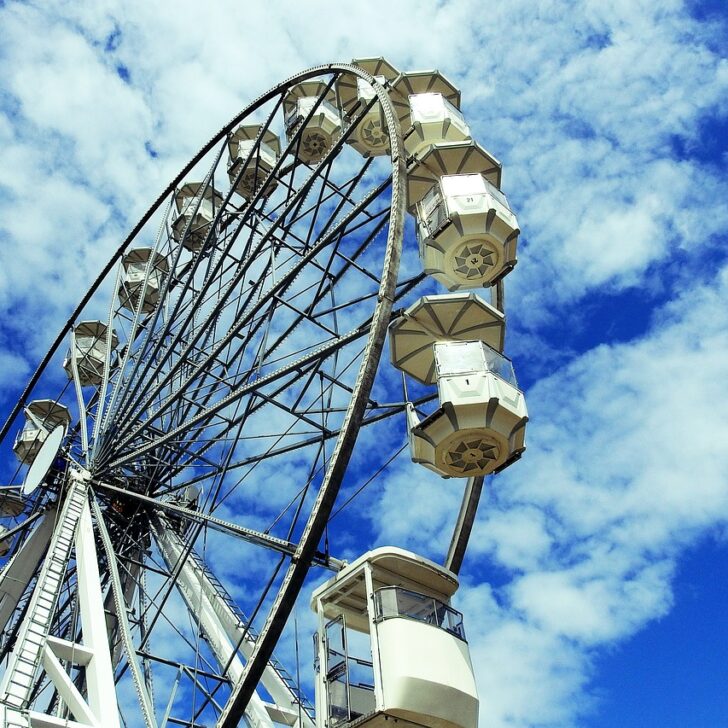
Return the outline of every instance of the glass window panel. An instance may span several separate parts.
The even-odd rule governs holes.
[[[441,178],[441,183],[444,194],[448,196],[472,196],[485,194],[487,190],[486,185],[486,181],[481,174],[463,174],[459,175],[446,175]]]
[[[327,675],[337,672],[346,661],[346,639],[344,623],[342,617],[329,623],[326,627],[326,669]]]
[[[473,372],[485,372],[486,364],[482,342],[478,341],[471,342],[448,342],[435,344],[435,356],[439,375],[452,375]]]
[[[384,619],[394,617],[403,617],[425,622],[447,631],[464,640],[465,636],[463,625],[462,614],[443,602],[432,597],[398,587],[383,587],[376,594],[377,619]],[[392,612],[392,605],[396,605],[396,613]]]

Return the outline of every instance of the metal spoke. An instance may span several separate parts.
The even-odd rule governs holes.
[[[287,674],[272,652],[311,566],[338,572],[346,563],[329,555],[327,524],[359,432],[403,415],[407,404],[383,382],[380,391],[372,389],[394,302],[408,298],[424,276],[397,282],[405,213],[405,171],[400,128],[385,88],[359,67],[343,64],[315,68],[289,79],[263,95],[223,127],[168,186],[110,260],[41,363],[0,433],[3,439],[27,399],[38,396],[66,406],[75,388],[68,432],[46,478],[27,501],[22,522],[2,533],[25,556],[43,514],[70,503],[69,481],[90,489],[99,576],[96,598],[108,652],[110,694],[124,695],[121,724],[157,726],[156,706],[163,725],[237,724],[245,712],[247,701],[265,674],[249,716],[260,715],[270,676],[283,675],[287,691],[275,707],[298,728],[311,728],[314,708],[301,694],[297,669]],[[81,702],[96,689],[87,679],[88,665],[51,656],[35,665],[27,688],[29,708],[59,720],[94,722]],[[84,572],[76,566],[74,546],[63,541],[68,556],[45,631],[49,639],[84,649],[85,629],[78,612]],[[257,556],[246,582],[199,592],[199,601],[185,599],[180,587],[210,559],[210,579],[216,579],[214,555],[228,541]],[[322,153],[312,162],[304,142],[308,125],[337,110],[339,81],[344,74],[371,84],[376,93],[341,120]],[[3,657],[12,660],[17,635],[25,634],[46,556],[41,553],[39,566],[30,565],[4,635]],[[86,377],[74,333],[83,312],[102,310],[106,333],[100,340],[93,387]],[[369,158],[358,153],[359,125],[376,103],[382,107],[392,152]],[[290,126],[287,95],[308,80],[317,82],[315,96]],[[70,382],[61,387],[53,370],[60,346],[71,338]],[[234,631],[212,607],[212,590],[239,618]],[[131,279],[129,253],[142,247],[148,251]],[[272,473],[281,472],[275,491],[264,493],[261,484]],[[233,653],[214,647],[217,624]],[[175,540],[173,560],[164,549],[164,533]],[[179,621],[180,603],[190,620]]]

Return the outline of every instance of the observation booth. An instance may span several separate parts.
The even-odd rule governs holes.
[[[202,183],[185,183],[175,194],[175,203],[178,215],[172,224],[172,237],[178,242],[182,242],[183,247],[193,252],[199,251],[202,247],[215,217],[223,203],[223,197],[210,184],[206,186]]]
[[[343,123],[340,112],[336,104],[336,95],[333,88],[327,88],[328,84],[314,80],[300,82],[290,88],[283,101],[286,135],[290,143],[303,123],[304,127],[293,151],[301,161],[307,164],[318,164],[341,136]]]
[[[426,272],[451,291],[493,285],[516,265],[516,251],[519,232],[517,220],[500,188],[501,164],[477,143],[471,142],[437,143],[418,159],[408,172],[408,187],[410,210],[416,216],[419,253]]]
[[[230,183],[238,194],[249,201],[263,185],[279,158],[281,153],[280,138],[274,133],[267,129],[261,139],[257,140],[261,130],[261,125],[240,125],[230,136],[228,140],[229,159],[228,164],[228,174]],[[275,178],[270,178],[265,185],[262,195],[267,198],[275,191],[277,184]],[[240,173],[240,179],[234,183]]]
[[[465,477],[487,475],[502,470],[520,457],[525,448],[525,427],[528,419],[524,395],[518,388],[511,361],[503,355],[505,316],[474,293],[456,293],[422,297],[391,323],[389,331],[391,360],[393,365],[422,384],[437,385],[439,407],[421,420],[412,403],[406,407],[411,459],[444,477]]]
[[[311,604],[320,622],[315,636],[316,674],[316,712],[319,726],[335,727],[349,725],[377,727],[392,721],[434,728],[476,728],[478,716],[478,697],[461,614],[450,606],[450,599],[459,586],[456,577],[445,568],[413,553],[392,546],[367,552],[313,592]]]
[[[121,306],[134,312],[139,304],[139,297],[143,296],[141,307],[142,313],[148,313],[154,310],[159,300],[160,290],[169,271],[169,265],[167,257],[149,247],[141,247],[130,250],[122,257],[122,275],[118,292]]]
[[[390,149],[388,135],[381,105],[376,99],[376,94],[372,85],[360,77],[350,74],[344,74],[337,80],[337,92],[343,116],[349,123],[358,119],[356,127],[347,139],[347,143],[365,157],[380,156],[389,153]],[[376,81],[389,90],[392,83],[399,77],[400,72],[382,57],[353,59],[352,64],[361,68],[374,77]]]
[[[71,418],[68,408],[50,399],[41,399],[30,402],[25,408],[24,412],[26,420],[22,428],[17,434],[13,449],[17,458],[24,464],[31,464],[48,436],[59,424],[67,428],[70,424]]]
[[[73,328],[72,345],[64,360],[63,365],[69,379],[73,379],[73,370],[75,366],[80,384],[84,386],[100,385],[103,380],[105,366],[108,354],[110,368],[113,364],[113,357],[119,342],[118,337],[113,329],[109,334],[107,325],[100,321],[85,321],[78,324]]]

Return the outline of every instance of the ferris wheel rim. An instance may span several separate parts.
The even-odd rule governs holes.
[[[187,175],[214,147],[227,134],[248,115],[273,98],[293,82],[309,79],[327,72],[350,72],[371,83],[378,85],[375,78],[357,66],[351,64],[334,63],[314,66],[300,73],[294,74],[262,94],[240,111],[208,140],[156,198],[133,227],[94,280],[52,342],[47,352],[41,359],[0,429],[0,443],[6,438],[14,422],[52,358],[64,344],[65,338],[70,332],[87,304],[139,233]],[[394,162],[394,150],[391,156]]]
[[[318,544],[333,506],[356,438],[353,430],[361,421],[383,347],[393,303],[403,239],[406,209],[406,169],[402,146],[402,133],[389,97],[373,76],[354,66],[348,66],[345,70],[351,70],[371,84],[383,109],[391,144],[392,178],[391,208],[394,212],[394,222],[390,218],[378,304],[375,310],[365,353],[347,414],[349,432],[339,435],[335,448],[348,449],[337,458],[332,454],[327,474],[332,473],[331,478],[337,477],[339,483],[322,485],[306,525],[311,531],[300,540],[298,559],[293,559],[278,596],[286,602],[285,607],[272,608],[252,656],[247,662],[242,680],[234,691],[219,721],[220,728],[232,727],[240,718],[281,633],[308,571],[314,550]],[[282,593],[290,587],[293,596]],[[333,471],[338,468],[339,472],[334,476]]]
[[[313,559],[313,551],[317,546],[334,502],[366,406],[366,402],[381,355],[397,284],[397,269],[402,243],[406,196],[405,179],[405,160],[402,151],[401,131],[387,95],[372,76],[356,66],[345,64],[330,64],[311,68],[280,83],[247,106],[211,138],[172,181],[137,223],[83,297],[34,373],[0,431],[0,440],[5,438],[16,417],[83,310],[145,225],[194,166],[207,154],[243,119],[294,83],[327,73],[349,73],[363,79],[372,85],[385,112],[391,142],[391,210],[381,280],[370,328],[366,336],[366,345],[345,420],[336,438],[337,444],[344,439],[347,443],[334,451],[329,462],[327,473],[335,473],[321,489],[306,524],[305,537],[300,538],[291,577],[279,591],[280,603],[270,609],[269,618],[275,629],[281,627],[276,637],[270,629],[262,635],[271,649],[266,656],[264,647],[246,666],[247,684],[257,685],[259,678],[251,677],[260,665],[260,672],[269,659]],[[339,452],[348,450],[341,461]]]

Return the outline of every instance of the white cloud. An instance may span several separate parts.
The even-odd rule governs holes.
[[[728,394],[723,374],[728,363],[728,322],[725,316],[727,274],[724,270],[714,285],[694,290],[670,307],[670,312],[651,337],[639,342],[613,347],[603,346],[536,387],[530,400],[534,421],[531,453],[495,486],[497,508],[506,511],[522,503],[539,504],[556,534],[554,548],[504,591],[504,598],[528,623],[587,647],[627,636],[670,609],[672,598],[670,587],[675,561],[681,550],[707,532],[724,526],[728,514],[728,487],[724,479],[726,459],[715,450],[728,434],[728,416],[722,404]],[[503,548],[496,544],[491,555],[505,566],[519,568],[503,557]],[[488,511],[484,511],[482,534],[491,532]],[[503,721],[502,725],[533,725],[533,716],[522,723]],[[539,544],[541,534],[525,541]],[[551,423],[539,428],[538,421]]]
[[[249,2],[212,5],[203,12],[195,3],[49,3],[41,5],[7,3],[0,8],[3,69],[0,126],[0,304],[5,312],[0,338],[10,349],[0,357],[2,395],[15,392],[81,294],[151,200],[203,142],[244,104],[288,75],[314,64],[380,53],[402,68],[439,67],[463,88],[463,109],[479,140],[505,163],[505,186],[523,225],[521,263],[508,281],[509,314],[524,331],[512,331],[513,348],[536,360],[530,371],[546,372],[529,392],[529,449],[522,462],[493,481],[475,529],[458,604],[464,609],[483,702],[483,724],[492,727],[568,726],[594,705],[589,686],[594,653],[670,610],[673,571],[682,549],[725,522],[728,512],[725,457],[716,446],[728,439],[725,375],[728,369],[727,272],[713,277],[712,258],[728,224],[724,168],[689,155],[699,144],[702,118],[727,111],[728,64],[715,50],[715,28],[690,19],[682,2],[553,3],[520,1],[485,6],[472,0],[331,5],[317,0],[302,4]],[[341,538],[346,555],[356,553],[368,516],[379,522],[371,539],[406,544],[435,557],[446,549],[462,486],[396,461],[382,480],[343,513],[357,527]],[[615,294],[633,286],[657,298],[676,289],[682,296],[659,311],[645,337],[614,345],[605,331],[601,345],[583,354],[565,350],[561,341],[543,341],[542,324],[579,319],[581,300],[595,292]],[[400,443],[403,431],[392,425],[363,434],[363,444]],[[235,576],[236,558],[217,539],[209,547],[228,578]],[[276,473],[287,482],[275,495],[282,502],[294,489],[295,467]],[[493,589],[482,583],[488,559],[504,573]],[[273,465],[250,491],[251,501],[265,496]],[[358,480],[367,464],[359,452],[354,461]],[[247,525],[266,520],[257,511]]]
[[[483,700],[483,722],[488,726],[570,725],[593,704],[584,688],[591,676],[593,650],[628,637],[647,623],[666,614],[672,606],[672,579],[679,554],[708,533],[724,528],[728,517],[727,455],[715,446],[728,440],[728,384],[723,374],[728,368],[728,269],[724,268],[710,285],[694,288],[664,309],[649,335],[633,342],[599,346],[535,385],[529,395],[531,419],[527,452],[522,461],[491,482],[473,532],[459,604],[466,610],[466,629],[474,627],[473,653]],[[407,508],[410,529],[406,542],[413,547],[442,538],[443,504],[431,499],[433,509]],[[487,607],[472,608],[472,600],[483,599],[484,586],[472,584],[488,568],[485,559],[507,571],[508,581],[488,593]],[[410,493],[396,477],[387,483],[380,514],[402,513]],[[517,669],[539,675],[538,679],[514,680],[509,659],[502,657],[497,640],[506,634]],[[554,696],[552,719],[542,712],[542,691]],[[391,535],[391,526],[384,521],[383,537]],[[395,534],[405,536],[404,525]]]

